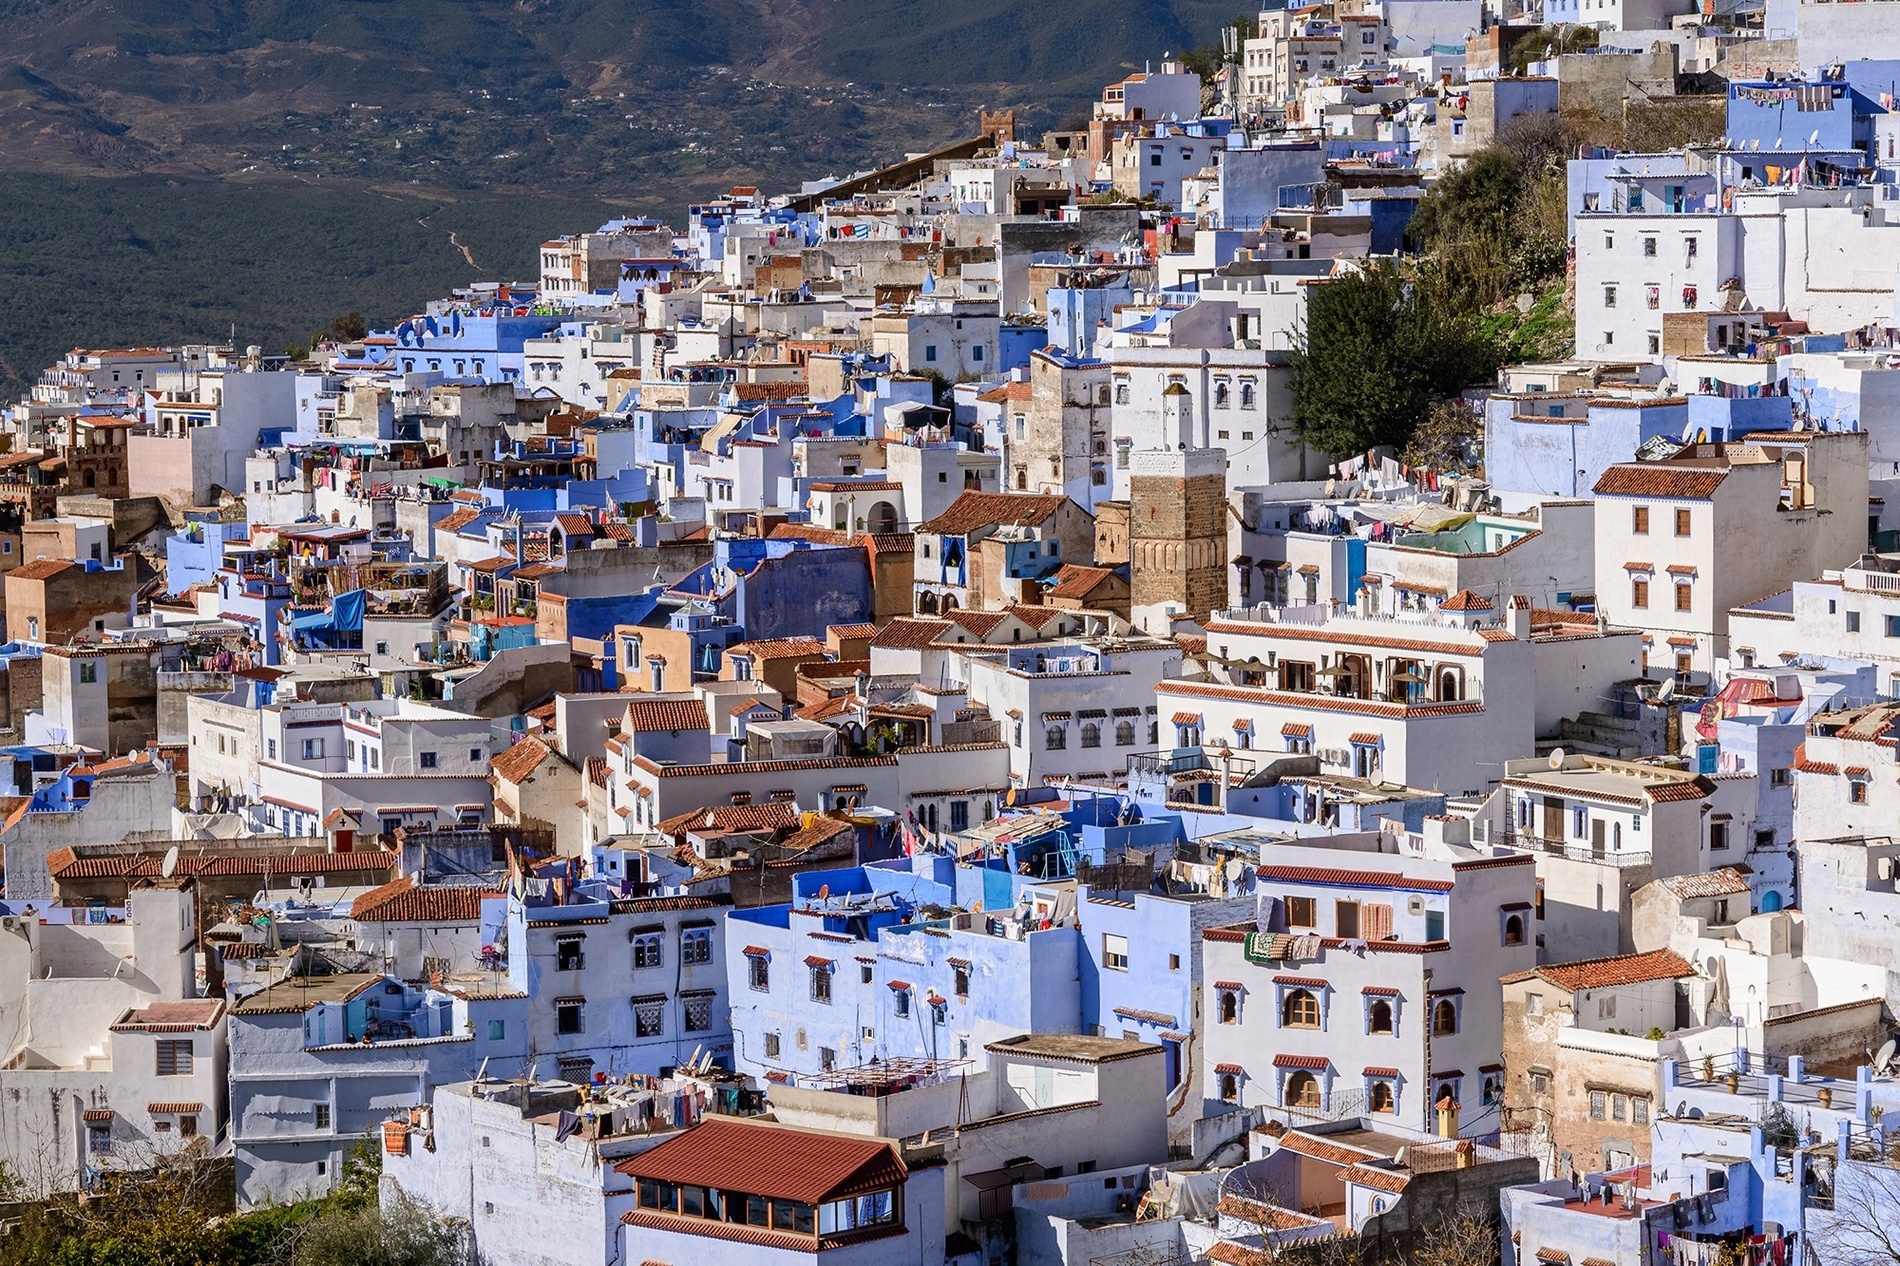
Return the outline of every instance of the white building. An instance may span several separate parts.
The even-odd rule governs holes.
[[[1232,1104],[1292,1123],[1390,1114],[1401,1125],[1451,1137],[1497,1130],[1502,1100],[1500,977],[1535,964],[1531,914],[1537,886],[1529,858],[1423,839],[1400,853],[1377,851],[1382,837],[1342,837],[1339,847],[1277,845],[1261,849],[1258,925],[1205,931],[1203,961],[1210,1115]]]
[[[22,1193],[76,1190],[90,1171],[147,1167],[160,1156],[217,1145],[224,1119],[225,1007],[221,1000],[195,997],[192,937],[194,900],[189,888],[137,889],[123,909],[51,910],[0,919],[0,1015],[7,1017],[8,1037],[0,1053],[8,1109],[0,1114],[0,1160]],[[72,913],[100,922],[69,922]]]
[[[1596,483],[1595,548],[1598,608],[1612,623],[1644,629],[1646,663],[1674,672],[1679,685],[1703,684],[1729,654],[1729,611],[1859,558],[1867,543],[1866,435],[1803,432],[1736,443],[1691,445],[1666,462],[1633,462],[1610,467]]]

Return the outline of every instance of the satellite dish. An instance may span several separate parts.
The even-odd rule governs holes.
[[[1759,151],[1760,147],[1759,138],[1753,138],[1750,142],[1750,148],[1754,151]]]
[[[1673,677],[1665,677],[1657,692],[1657,702],[1665,702],[1673,697],[1675,689],[1675,682]]]
[[[1818,143],[1819,137],[1818,129],[1811,132],[1808,140],[1808,144],[1813,145]]]
[[[1897,1051],[1900,1051],[1900,1043],[1890,1038],[1880,1049],[1874,1060],[1874,1068],[1876,1072],[1883,1072],[1891,1066]]]
[[[177,845],[172,845],[167,851],[161,863],[161,877],[169,879],[175,875],[179,859],[179,851]]]
[[[1548,759],[1550,768],[1554,770],[1562,770],[1566,757],[1566,753],[1560,746],[1551,750]]]

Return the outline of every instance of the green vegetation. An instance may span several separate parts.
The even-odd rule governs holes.
[[[1598,31],[1593,27],[1571,25],[1567,26],[1543,26],[1512,44],[1506,64],[1506,74],[1520,76],[1526,74],[1531,63],[1547,60],[1556,55],[1581,52],[1593,49],[1598,45]]]
[[[1393,264],[1378,264],[1309,290],[1304,347],[1295,353],[1292,362],[1295,421],[1308,443],[1339,458],[1380,446],[1406,447],[1431,406],[1496,371],[1497,346],[1483,337],[1469,307],[1436,268],[1408,277]]]
[[[489,194],[431,198],[338,184],[312,186],[138,177],[76,179],[0,173],[0,198],[9,210],[0,220],[0,256],[12,278],[12,300],[0,313],[0,389],[13,393],[73,346],[230,339],[275,350],[307,339],[329,313],[357,313],[359,321],[379,326],[414,312],[426,299],[472,281],[538,276],[537,247],[550,233],[592,227],[610,216],[660,208],[619,206],[596,198]],[[465,246],[479,267],[470,267],[459,248]]]
[[[7,1266],[247,1266],[267,1262],[290,1266],[465,1266],[469,1260],[461,1233],[406,1199],[378,1207],[380,1156],[373,1139],[365,1138],[347,1155],[337,1188],[325,1197],[230,1216],[229,1162],[172,1160],[143,1175],[121,1177],[83,1203],[67,1197],[29,1207],[0,1246],[0,1262]]]

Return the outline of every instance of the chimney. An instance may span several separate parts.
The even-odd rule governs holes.
[[[1508,628],[1516,640],[1527,641],[1531,639],[1531,599],[1523,595],[1514,595],[1510,600],[1508,618]]]

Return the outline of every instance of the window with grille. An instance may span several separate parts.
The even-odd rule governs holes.
[[[660,932],[637,934],[632,938],[633,952],[633,965],[636,970],[662,967],[663,961]]]
[[[634,1005],[635,1017],[636,1037],[645,1038],[661,1036],[664,1032],[664,1020],[665,1000],[662,998],[641,1000]]]
[[[690,1033],[708,1032],[712,1027],[712,997],[708,995],[687,997],[683,1001],[683,1028]]]
[[[684,930],[681,935],[681,951],[682,961],[687,964],[706,964],[712,961],[711,929],[699,928]]]
[[[582,936],[563,936],[556,941],[556,970],[567,971],[579,970],[584,966],[585,958],[583,947],[584,942]]]
[[[156,1074],[160,1076],[181,1076],[193,1074],[194,1066],[193,1044],[188,1040],[161,1040],[156,1043]]]

